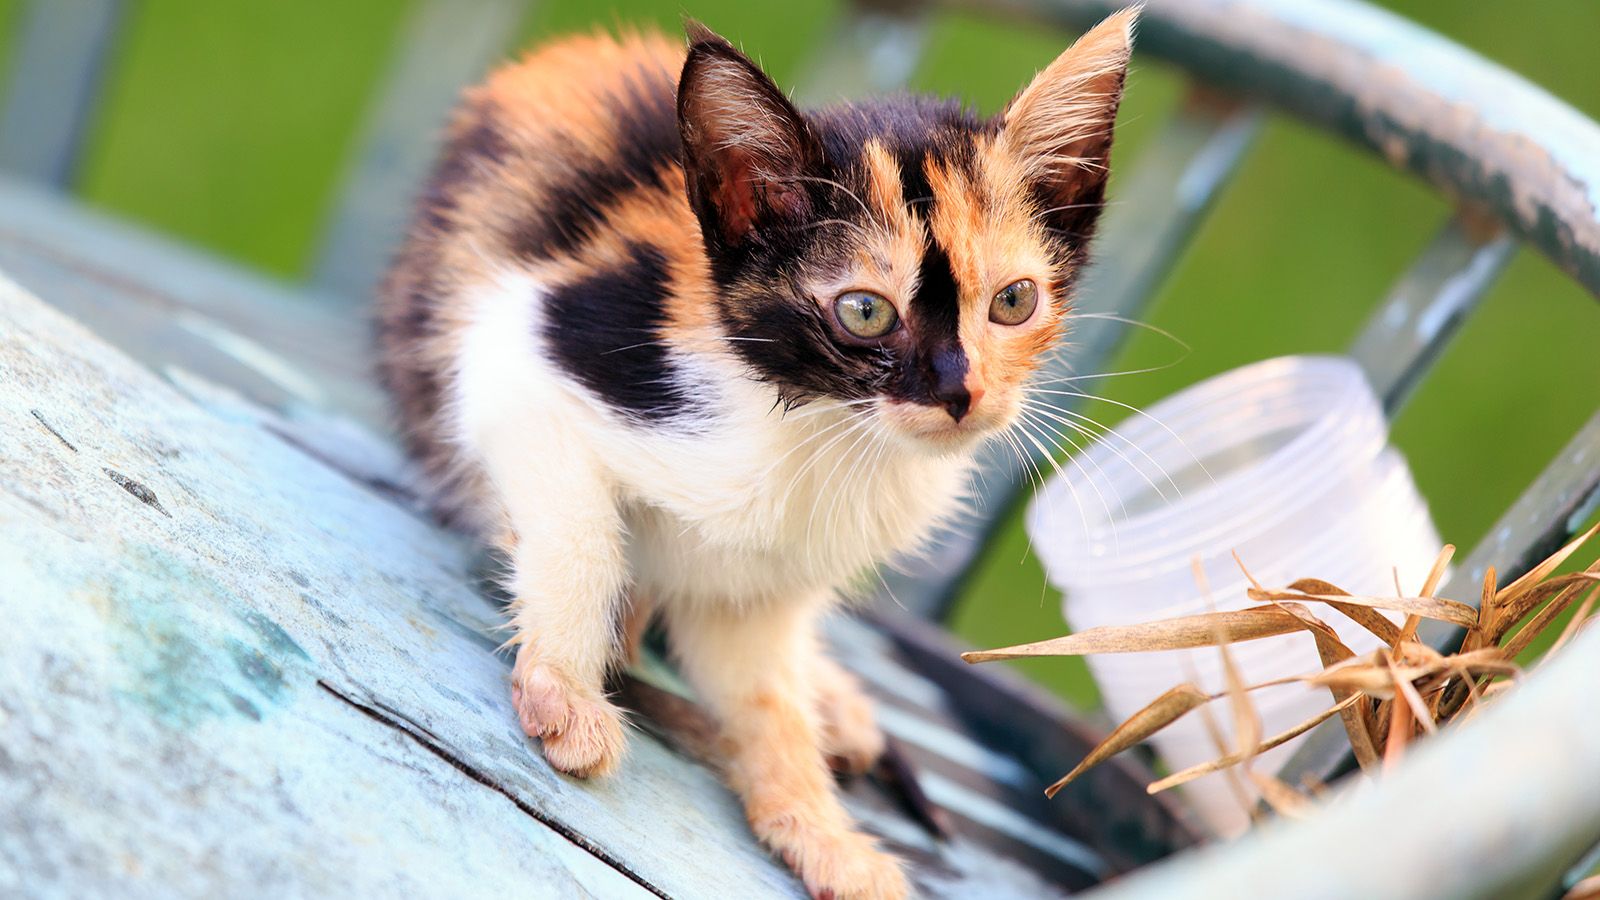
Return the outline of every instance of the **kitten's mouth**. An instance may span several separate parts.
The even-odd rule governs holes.
[[[879,413],[892,430],[906,439],[928,448],[941,451],[959,450],[971,446],[995,430],[996,423],[993,416],[977,410],[957,420],[942,408],[918,404],[886,402],[879,405]]]

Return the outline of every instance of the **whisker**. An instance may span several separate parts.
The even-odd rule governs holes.
[[[1167,329],[1146,322],[1111,313],[1077,312],[1071,314],[1073,318],[1083,319],[1109,321],[1145,329],[1153,333],[1166,338],[1178,345],[1188,352],[1192,352],[1193,347]]]
[[[1084,535],[1089,534],[1091,530],[1086,512],[1077,492],[1070,479],[1065,476],[1052,456],[1040,442],[1032,434],[1025,429],[1019,429],[1019,433],[1035,446],[1043,458],[1050,463],[1060,477],[1061,483],[1065,485],[1073,499],[1082,524]],[[1039,470],[1036,461],[1034,467],[1036,474]],[[1043,482],[1043,477],[1041,473],[1039,481]],[[1019,419],[1018,424],[1025,420]]]
[[[1070,437],[1052,428],[1050,430],[1072,447],[1074,452],[1068,460],[1080,469],[1093,485],[1095,481],[1082,462],[1085,458],[1108,484],[1113,483],[1110,476],[1092,455],[1084,452],[1084,448]],[[1090,440],[1096,440],[1098,436],[1073,422],[1062,420],[1051,414],[1055,411],[1041,405],[1032,405],[1025,397],[1022,409],[1024,413],[1034,416],[1037,423],[1042,427],[1048,426],[1048,422],[1040,421],[1040,417],[1046,416],[1077,432]],[[1124,519],[1128,518],[1128,510],[1120,492],[1117,496]],[[1104,498],[1102,494],[1102,502],[1104,506]]]
[[[1082,448],[1069,438],[1054,432],[1049,428],[1047,423],[1038,418],[1034,412],[1025,408],[1020,412],[1048,441],[1052,434],[1065,440],[1080,454]],[[1112,524],[1113,530],[1115,521],[1104,494],[1093,477],[1087,477],[1088,484],[1100,500],[1107,522]],[[1055,454],[1050,454],[1050,463],[1063,482],[1070,481],[1057,462]],[[1058,442],[1050,441],[1055,444],[1058,453],[1063,451]],[[1079,468],[1088,476],[1088,471],[1079,463]]]
[[[1050,385],[1063,384],[1114,377],[1159,372],[1172,367],[1180,361],[1157,366],[1113,372],[1100,372],[1031,380],[1028,385]]]
[[[1109,435],[1133,448],[1171,485],[1179,497],[1183,496],[1181,488],[1162,464],[1136,444],[1114,429],[1099,422],[1091,417],[1068,409],[1045,406],[1037,401],[1024,400],[1025,404],[1031,403],[1034,411],[1045,415],[1067,427],[1105,446],[1119,458],[1130,469],[1139,474],[1149,487],[1165,502],[1171,501],[1157,482],[1123,453],[1114,441],[1107,439]],[[1066,417],[1070,417],[1102,429],[1100,434]]]
[[[1112,206],[1117,201],[1108,201],[1104,203],[1086,203],[1070,204],[1053,207],[1036,212],[1031,216],[1030,221],[1036,221],[1053,213],[1077,209],[1102,208]]]
[[[646,341],[602,351],[601,355],[607,355],[646,347],[657,346],[671,349],[690,345],[699,340],[708,339],[731,342],[776,342],[776,339],[752,337],[705,335],[699,335],[676,341],[669,341],[661,339]]]
[[[1029,464],[1028,456],[1023,450],[1012,431],[1020,427],[1016,421],[999,433],[1006,442],[1007,446],[1016,458],[1025,479],[1029,478]],[[1036,487],[1042,483],[1043,478],[1037,467],[1032,466],[1033,478],[1032,484]],[[1019,564],[1026,561],[1028,553],[1032,552],[1031,535],[1026,535],[1027,543],[1023,557],[1018,560]],[[1054,501],[1046,496],[1045,502],[1050,505],[1050,509],[1054,512]]]
[[[865,202],[852,190],[839,182],[829,179],[815,176],[793,175],[788,175],[776,180],[786,181],[791,180],[808,181],[822,184],[833,187],[842,192],[856,202],[868,219],[876,221],[876,218]]]
[[[875,403],[878,398],[872,397],[844,401],[834,400],[797,412],[789,412],[784,414],[784,418],[788,421],[794,422],[831,412],[837,412],[849,407],[851,412],[856,411],[852,408]]]
[[[807,557],[809,562],[813,561],[816,548],[821,542],[815,536],[813,529],[817,512],[823,496],[823,491],[832,482],[840,467],[857,449],[862,441],[871,437],[871,430],[863,427],[848,447],[837,455],[834,465],[820,483],[819,489],[813,493],[813,502],[804,532],[807,542]],[[832,499],[837,500],[842,492],[835,492]]]
[[[842,219],[832,218],[819,220],[808,224],[801,230],[810,230],[827,225],[833,224],[846,226],[865,236],[870,234],[867,230],[857,223]]]
[[[860,423],[860,417],[852,414],[848,414],[812,433],[795,446],[786,451],[780,458],[769,465],[768,472],[810,444],[831,433],[842,426],[851,426],[835,438],[849,434],[851,429]],[[782,496],[788,496],[809,467],[815,462],[819,455],[814,455],[795,474],[791,479]],[[834,441],[830,441],[820,449],[823,453]]]
[[[1093,401],[1104,402],[1130,411],[1151,421],[1174,438],[1205,475],[1207,479],[1214,482],[1214,478],[1202,461],[1192,450],[1179,434],[1158,418],[1135,406],[1116,400],[1082,392],[1033,388],[1031,392],[1074,397]],[[1104,427],[1100,422],[1093,423]]]
[[[872,439],[865,452],[871,455],[861,469],[869,473],[878,471],[889,444],[881,439],[882,435],[869,424],[868,430]],[[848,504],[843,501],[845,490],[835,491],[824,524],[824,534],[834,534],[835,530],[836,511],[848,510]],[[865,505],[861,510],[870,515],[878,514],[874,505]],[[845,452],[845,457],[852,454],[856,451],[854,446]],[[851,521],[851,525],[858,526],[862,523],[858,518]]]

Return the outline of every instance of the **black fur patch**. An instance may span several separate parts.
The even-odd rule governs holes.
[[[903,171],[910,167],[920,174],[921,166],[907,167],[905,161],[908,156],[920,157],[928,153],[960,153],[963,145],[970,150],[972,136],[991,133],[995,127],[993,123],[979,118],[958,100],[924,96],[901,95],[874,99],[827,108],[811,115],[829,161],[840,168],[848,169],[858,166],[864,144],[875,137],[900,159]]]
[[[628,264],[555,288],[545,302],[544,335],[558,364],[604,402],[638,422],[661,423],[693,412],[691,392],[677,379],[673,362],[663,344],[664,304],[669,288],[665,256],[657,248],[634,243]]]
[[[908,306],[917,322],[922,342],[927,345],[958,342],[959,312],[959,292],[950,260],[944,248],[932,241],[924,253],[919,270],[918,287]]]
[[[759,377],[776,384],[785,403],[797,403],[818,395],[850,400],[882,394],[903,401],[946,407],[962,402],[967,361],[958,339],[959,299],[951,264],[943,248],[932,246],[922,262],[921,287],[905,311],[912,323],[874,347],[837,339],[825,298],[799,297],[785,273],[797,265],[825,269],[851,252],[852,236],[847,228],[821,228],[770,236],[767,245],[756,251],[712,262],[717,279],[731,297],[724,301],[723,318],[731,334],[744,339],[734,346]],[[899,97],[829,108],[809,116],[824,151],[828,170],[820,174],[849,188],[858,197],[869,193],[861,160],[862,147],[871,139],[879,139],[894,156],[901,170],[903,196],[917,217],[926,217],[934,198],[923,164],[930,158],[971,173],[976,163],[972,140],[994,128],[957,102],[925,97]],[[860,218],[862,212],[856,200],[841,190],[825,190],[820,194],[817,218]]]
[[[725,305],[722,319],[735,340],[735,349],[757,376],[777,387],[781,401],[792,407],[820,395],[843,399],[865,398],[878,392],[888,377],[891,355],[887,349],[846,344],[835,339],[827,312],[810,299],[774,293]]]
[[[607,108],[615,118],[617,153],[581,165],[552,179],[553,186],[542,195],[537,207],[521,217],[507,239],[512,253],[526,259],[549,259],[569,253],[606,228],[606,213],[619,198],[640,187],[662,187],[662,175],[673,165],[682,165],[682,146],[678,136],[674,83],[666,72],[640,69],[627,81],[624,95],[610,98]],[[573,150],[551,156],[561,159],[579,159],[583,155]]]
[[[909,305],[918,331],[916,346],[889,395],[903,401],[946,407],[959,419],[965,413],[969,400],[964,384],[968,361],[959,339],[959,292],[947,253],[936,241],[925,252],[920,266],[918,288]]]

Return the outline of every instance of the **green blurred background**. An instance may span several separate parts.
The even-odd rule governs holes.
[[[409,5],[391,0],[274,0],[268,3],[144,0],[126,24],[75,189],[86,201],[289,280],[305,274],[368,99],[375,95]],[[1422,185],[1293,121],[1275,119],[1146,318],[1192,346],[1186,357],[1170,340],[1145,331],[1135,334],[1113,370],[1172,364],[1155,373],[1099,381],[1099,389],[1124,402],[1143,405],[1208,375],[1263,357],[1343,349],[1385,289],[1444,220],[1449,208]],[[1600,318],[1593,299],[1532,253],[1523,252],[1396,424],[1395,440],[1407,454],[1444,538],[1469,546],[1600,402]],[[1591,117],[1600,117],[1600,72],[1594,63],[1600,4],[1591,0],[1514,3],[1459,0],[1388,0],[1385,5],[1538,82]],[[673,31],[685,13],[705,21],[753,53],[781,83],[791,79],[838,9],[838,2],[766,4],[725,0],[537,2],[522,27],[522,40],[601,25],[653,23]],[[960,96],[993,111],[1070,41],[1070,35],[949,16],[940,21],[914,85]],[[1012,521],[988,554],[956,617],[955,628],[975,645],[997,645],[1061,633],[1060,599],[1046,584],[1017,521]],[[1118,167],[1127,167],[1179,95],[1175,75],[1136,57],[1118,140]],[[1080,665],[1045,659],[1023,669],[1080,702],[1094,696]],[[22,0],[0,0],[0,74],[8,71]],[[1114,424],[1121,412],[1103,407],[1090,411]]]

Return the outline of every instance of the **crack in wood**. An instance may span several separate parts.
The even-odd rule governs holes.
[[[39,423],[61,443],[74,453],[78,452],[76,446],[48,421],[38,409],[31,409],[30,413]]]
[[[106,475],[115,483],[141,502],[153,508],[168,518],[173,518],[172,514],[161,504],[156,494],[150,489],[141,483],[121,473],[109,468],[102,468]]]
[[[269,421],[263,421],[263,429],[285,443],[333,471],[387,499],[408,512],[426,521],[432,522],[423,499],[416,490],[384,477],[360,472],[354,469],[346,461],[339,460],[320,450],[289,430]]]
[[[315,683],[327,693],[370,718],[407,736],[427,751],[450,765],[474,781],[503,796],[522,812],[656,896],[668,900],[672,900],[671,896],[649,882],[640,874],[563,823],[539,811],[489,775],[452,753],[429,731],[405,716],[381,704],[374,706],[357,699],[320,677]]]

